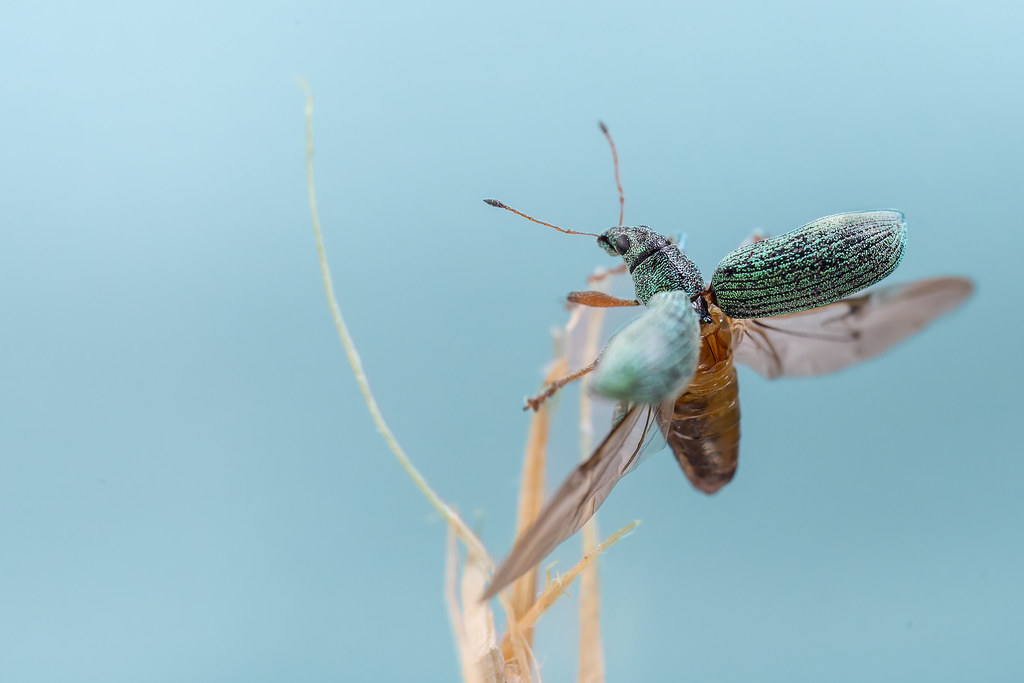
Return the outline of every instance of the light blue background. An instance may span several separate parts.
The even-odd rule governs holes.
[[[1022,133],[1021,3],[883,2],[829,3],[185,3],[11,3],[0,24],[0,316],[0,681],[222,681],[453,680],[458,669],[441,595],[445,528],[388,454],[366,413],[330,323],[318,273],[304,187],[302,97],[292,78],[305,75],[315,90],[319,195],[340,298],[383,409],[408,451],[438,491],[473,521],[496,556],[508,549],[526,424],[519,399],[535,389],[550,352],[548,329],[563,320],[560,298],[608,258],[587,239],[563,236],[487,207],[490,195],[564,225],[599,231],[618,219],[608,151],[594,123],[605,119],[620,145],[628,221],[689,234],[689,251],[706,273],[755,226],[777,233],[829,212],[894,206],[909,216],[911,247],[893,281],[950,273],[969,274],[979,287],[970,304],[888,355],[832,377],[771,383],[743,370],[744,451],[737,480],[715,498],[693,492],[670,457],[655,457],[622,483],[599,514],[605,533],[639,517],[640,530],[605,555],[601,571],[608,679],[713,681],[1018,680],[1024,673],[1024,565],[1019,427],[1022,370],[1020,308]],[[575,606],[567,599],[540,623],[537,648],[548,681],[575,677]],[[563,475],[578,457],[570,410],[552,440],[552,480]],[[574,540],[555,555],[564,570],[579,553]]]

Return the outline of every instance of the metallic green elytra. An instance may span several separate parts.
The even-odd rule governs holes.
[[[689,384],[697,369],[700,348],[699,317],[692,304],[690,294],[679,290],[654,293],[647,303],[648,308],[640,317],[627,324],[611,338],[602,353],[592,381],[592,387],[598,394],[624,401],[652,404],[677,396]]]
[[[887,276],[896,268],[903,256],[907,237],[906,223],[902,213],[895,211],[866,211],[838,214],[820,218],[788,233],[742,246],[725,257],[712,276],[711,289],[720,308],[732,318],[756,318],[792,313],[832,303],[873,284]]]
[[[598,244],[611,256],[620,256],[627,267],[634,282],[637,299],[646,305],[657,292],[684,291],[694,297],[704,289],[704,281],[698,268],[689,258],[685,256],[676,244],[646,226],[613,227],[598,237]]]

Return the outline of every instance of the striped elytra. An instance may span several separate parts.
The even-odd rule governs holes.
[[[865,211],[838,214],[820,218],[788,233],[742,246],[725,257],[712,276],[711,288],[718,306],[731,318],[756,318],[797,312],[832,303],[873,284],[890,274],[900,262],[906,245],[907,231],[903,214],[896,211]]]

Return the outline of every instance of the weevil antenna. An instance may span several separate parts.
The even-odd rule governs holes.
[[[609,130],[603,122],[599,121],[599,128],[606,138],[610,146],[612,154],[615,181],[619,196],[620,209],[619,224],[620,228],[624,222],[624,193],[620,178],[619,162],[616,147]]]
[[[511,207],[495,199],[484,199],[483,201],[488,204],[495,207],[504,209],[514,213],[531,221],[554,229],[563,233],[599,237],[597,234],[566,229],[558,226],[535,218],[525,213]]]

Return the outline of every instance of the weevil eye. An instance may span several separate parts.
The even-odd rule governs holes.
[[[615,238],[615,247],[617,252],[622,255],[629,251],[631,245],[629,237],[625,234],[621,234]]]

